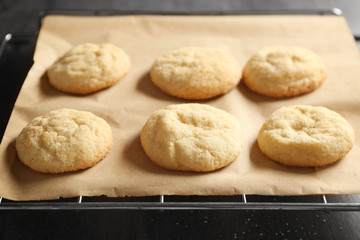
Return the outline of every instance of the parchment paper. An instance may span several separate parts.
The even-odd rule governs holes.
[[[0,152],[0,196],[15,200],[55,199],[61,197],[105,195],[111,197],[121,196],[172,195],[203,195],[268,194],[287,195],[360,193],[360,83],[360,59],[355,43],[344,18],[337,16],[190,16],[145,16],[141,15],[88,17],[80,16],[54,16],[46,16],[40,31],[34,57],[34,64],[28,74],[17,100],[2,142]],[[170,104],[189,102],[171,97],[152,85],[148,72],[155,58],[172,49],[187,46],[203,46],[219,48],[232,54],[243,66],[250,56],[261,48],[275,45],[302,46],[317,52],[324,60],[329,72],[328,78],[320,88],[308,94],[292,98],[276,99],[262,96],[248,90],[242,83],[226,95],[200,102],[223,109],[235,115],[243,125],[244,149],[236,161],[224,169],[208,173],[179,172],[162,169],[148,159],[140,146],[139,133],[149,114]],[[72,173],[50,175],[34,172],[20,162],[17,157],[14,143],[19,132],[33,118],[49,111],[64,107],[90,111],[103,118],[111,125],[114,136],[113,148],[108,156],[92,168]],[[293,104],[308,104],[325,106],[343,115],[354,128],[357,136],[355,145],[349,154],[337,163],[321,168],[297,168],[285,167],[266,158],[260,151],[256,143],[257,134],[266,117],[280,107]],[[45,71],[56,59],[73,46],[84,42],[111,43],[123,48],[132,60],[132,68],[129,74],[113,87],[85,96],[67,94],[53,89],[48,83]]]

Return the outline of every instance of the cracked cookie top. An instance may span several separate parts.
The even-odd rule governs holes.
[[[334,162],[342,158],[350,151],[354,144],[354,130],[346,120],[339,114],[324,107],[304,105],[293,105],[295,106],[283,107],[272,113],[264,123],[258,135],[258,143],[262,152],[271,159],[288,166],[310,167],[323,166]]]
[[[75,46],[67,52],[48,68],[47,72],[50,84],[57,89],[66,92],[76,94],[88,94],[112,86],[125,76],[129,72],[131,65],[130,59],[124,51],[120,48],[111,44],[100,44],[86,43]]]
[[[297,47],[270,47],[261,50],[251,57],[247,63],[243,71],[243,80],[247,87],[253,91],[271,97],[289,97],[307,93],[314,90],[322,84],[327,77],[327,71],[322,59],[319,56],[309,49]]]
[[[150,74],[152,82],[158,87],[166,93],[179,98],[199,100],[211,98],[228,92],[232,89],[237,86],[241,78],[241,68],[238,62],[229,54],[220,50],[211,48],[191,47],[187,47],[170,51],[156,59],[151,69]]]
[[[91,167],[104,158],[111,148],[113,139],[112,134],[112,130],[106,121],[90,112],[81,111],[70,109],[58,109],[41,116],[34,118],[21,132],[16,140],[16,148],[19,159],[26,165],[35,171],[46,173],[59,173],[79,170]]]
[[[237,158],[242,148],[242,136],[241,125],[239,121],[236,117],[229,113],[206,104],[178,104],[176,105],[170,105],[151,114],[148,119],[141,132],[141,143],[144,150],[151,160],[162,167],[173,170],[204,172],[211,171],[227,166]]]

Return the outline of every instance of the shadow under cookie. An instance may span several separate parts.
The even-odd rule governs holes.
[[[266,96],[259,93],[257,93],[251,90],[247,87],[243,81],[240,81],[239,86],[238,84],[237,88],[244,97],[249,100],[255,103],[259,103],[276,102],[290,100],[294,99],[294,98],[302,96],[302,95],[290,97],[285,97],[279,98]],[[302,94],[305,95],[307,94]]]
[[[58,178],[63,178],[74,173],[70,173],[52,174],[35,172],[30,168],[21,162],[17,154],[15,145],[16,141],[15,139],[6,147],[6,159],[7,159],[5,168],[9,170],[12,180],[12,184],[21,185],[27,186],[25,185],[39,182],[37,183],[45,183]],[[85,170],[80,170],[76,172],[87,171]]]
[[[222,95],[218,95],[207,99],[195,100],[179,98],[168,94],[156,86],[151,80],[149,72],[146,72],[138,81],[137,86],[136,86],[139,91],[147,95],[156,99],[161,100],[172,102],[175,104],[182,103],[202,103],[214,101],[220,98],[226,94],[228,93],[226,93]]]
[[[197,176],[209,174],[216,173],[222,170],[222,169],[215,170],[211,172],[197,172],[183,171],[169,170],[161,167],[154,163],[145,153],[141,145],[140,136],[138,135],[130,141],[125,147],[123,152],[123,156],[125,160],[138,170],[144,171],[144,172],[156,174],[160,176]]]
[[[282,172],[292,173],[297,174],[310,174],[318,171],[319,168],[311,167],[289,167],[276,162],[272,160],[262,153],[258,145],[257,141],[254,141],[252,145],[251,144],[250,154],[249,158],[250,158],[251,163],[255,168],[259,169],[272,171],[276,170]]]
[[[49,82],[49,79],[46,72],[41,76],[40,81],[40,89],[42,93],[43,94],[47,97],[53,97],[62,96],[68,94],[68,93],[63,92],[59,90],[58,90],[52,86],[51,85]]]
[[[161,90],[153,84],[150,78],[149,72],[146,72],[138,81],[137,86],[136,86],[139,91],[147,95],[148,96],[161,100],[172,101],[176,101],[180,102],[180,100],[174,97],[167,94]]]
[[[110,88],[116,85],[117,83],[114,84],[114,85],[106,87],[90,93],[84,94],[78,94],[67,92],[62,91],[54,87],[50,84],[48,76],[46,72],[41,76],[40,81],[40,89],[43,95],[47,97],[52,97],[67,96],[82,97],[95,96],[96,94],[100,94]]]

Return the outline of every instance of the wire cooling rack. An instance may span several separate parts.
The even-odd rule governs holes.
[[[329,211],[360,211],[360,197],[356,195],[351,195],[329,196],[324,195],[304,196],[270,196],[248,195],[243,194],[235,196],[169,196],[131,197],[114,198],[100,197],[85,197],[81,196],[73,198],[45,201],[33,201],[25,202],[11,201],[0,198],[0,210],[73,210],[96,209],[121,209],[144,210],[306,210]]]
[[[308,210],[331,211],[360,211],[360,195],[322,195],[300,196],[272,196],[250,195],[243,194],[234,196],[169,196],[165,195],[141,197],[128,197],[110,198],[105,196],[95,197],[80,196],[72,198],[66,198],[55,200],[29,201],[13,201],[0,197],[0,210],[70,210],[93,209],[122,209],[145,210],[261,210]],[[3,134],[12,110],[15,100],[28,71],[32,64],[32,58],[35,47],[36,39],[36,35],[31,34],[7,34],[0,45],[0,67],[1,71],[0,92],[1,114],[0,137]],[[342,15],[341,9],[333,8],[335,9],[326,10],[271,12],[264,12],[267,14],[327,14]],[[116,14],[120,12],[99,12],[91,13],[85,12],[80,12],[81,15],[87,14],[91,15]],[[192,14],[222,14],[215,12],[191,13]],[[74,14],[74,12],[61,12],[57,11],[56,14]],[[245,12],[238,12],[228,13],[225,14],[248,14]],[[40,24],[43,17],[50,12],[41,13]],[[251,12],[251,14],[263,14],[264,10],[257,12]],[[360,40],[360,36],[355,36],[356,41]],[[134,14],[126,12],[121,14]],[[149,15],[154,13],[145,12]]]

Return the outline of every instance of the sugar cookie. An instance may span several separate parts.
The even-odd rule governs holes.
[[[216,49],[208,48],[194,48],[183,48],[171,51],[158,58],[154,63],[150,72],[151,79],[155,85],[165,92],[178,98],[198,100],[211,98],[228,92],[238,84],[241,78],[241,68],[238,62],[230,54]]]
[[[224,111],[205,104],[179,104],[177,105],[172,105],[154,112],[149,117],[141,132],[141,143],[145,152],[153,162],[164,168],[174,170],[204,172],[211,171],[227,166],[237,158],[242,148],[242,140],[241,125],[237,118],[231,114]]]
[[[261,150],[269,158],[288,166],[298,166],[302,167],[315,166],[323,166],[334,162],[345,156],[351,149],[354,144],[354,130],[344,118],[339,114],[324,107],[319,107],[303,105],[296,105],[298,106],[283,107],[274,112],[264,123],[258,135],[258,143]]]
[[[246,86],[253,91],[261,94],[273,97],[289,97],[307,93],[319,87],[327,77],[327,71],[321,58],[316,54],[308,49],[297,47],[270,47],[260,51],[250,58],[243,71],[243,80]]]
[[[113,139],[111,129],[107,122],[101,118],[89,112],[73,110],[74,109],[61,109],[52,111],[47,114],[34,118],[21,132],[16,140],[16,149],[20,160],[26,165],[35,171],[45,173],[59,173],[79,170],[91,167],[104,158],[111,148]]]
[[[77,94],[88,94],[112,86],[125,76],[129,72],[131,65],[130,59],[122,49],[110,44],[100,44],[86,43],[75,46],[48,68],[47,72],[50,84],[59,90],[66,92]]]

